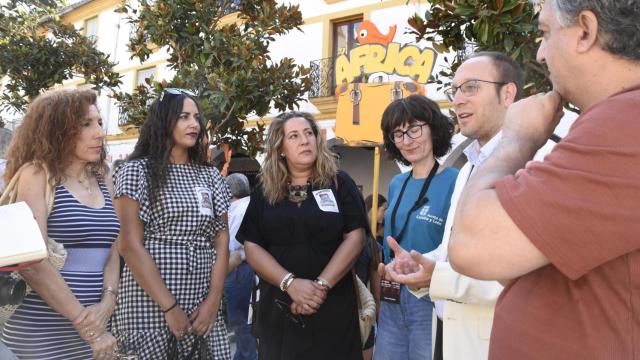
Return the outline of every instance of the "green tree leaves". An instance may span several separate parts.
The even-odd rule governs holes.
[[[536,62],[537,40],[541,35],[534,24],[538,16],[535,6],[524,0],[430,0],[431,8],[422,16],[415,14],[408,20],[416,39],[431,41],[437,51],[444,53],[453,51],[462,55],[473,49],[479,51],[500,51],[508,54],[522,65],[525,72],[525,94],[531,94],[550,89],[551,85],[548,79],[548,73],[545,67]],[[455,71],[464,59],[458,55],[450,64],[450,68],[442,71],[436,76],[436,82],[443,86],[447,86]]]
[[[302,23],[302,15],[297,6],[278,5],[275,0],[255,1],[184,0],[156,1],[142,0],[137,8],[126,4],[118,10],[129,14],[129,22],[137,30],[129,45],[131,53],[142,61],[146,60],[152,52],[152,46],[167,46],[169,50],[169,65],[177,74],[168,82],[174,87],[184,87],[196,92],[203,110],[203,115],[214,143],[228,143],[234,148],[244,148],[253,156],[261,149],[263,126],[253,129],[245,129],[244,125],[248,115],[265,116],[272,106],[279,111],[296,108],[311,85],[308,68],[298,65],[290,58],[284,58],[274,61],[269,54],[268,46],[275,38],[299,27]],[[116,94],[122,111],[128,114],[132,124],[139,125],[139,115],[146,112],[145,103],[167,85],[155,83],[151,87],[133,94]],[[224,21],[234,17],[228,13],[237,11],[237,21]]]
[[[58,1],[15,0],[3,2],[0,8],[0,78],[6,76],[9,80],[0,94],[0,108],[22,112],[29,101],[43,91],[77,75],[83,76],[86,82],[93,85],[96,90],[105,88],[114,89],[120,84],[119,75],[113,71],[114,65],[105,54],[97,50],[93,42],[85,37],[71,25],[63,24],[57,14],[63,4]]]

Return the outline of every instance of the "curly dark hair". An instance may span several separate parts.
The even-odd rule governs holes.
[[[87,89],[59,89],[48,91],[38,96],[28,105],[27,110],[9,146],[6,157],[8,161],[5,176],[7,184],[20,167],[29,162],[38,162],[45,165],[56,183],[61,183],[64,169],[70,164],[77,140],[82,126],[82,122],[90,106],[97,106],[97,96],[94,90]],[[106,157],[106,152],[103,140],[103,146],[98,162],[88,164],[87,170],[100,179],[105,173],[106,165],[104,161]]]
[[[133,160],[143,158],[147,158],[147,167],[150,184],[150,193],[155,195],[160,188],[166,184],[171,152],[175,143],[172,132],[183,109],[184,100],[188,98],[194,101],[200,113],[200,106],[195,98],[185,93],[173,94],[166,92],[152,103],[149,109],[147,117],[141,129],[139,138],[132,153],[127,160]],[[207,145],[204,140],[206,131],[201,121],[196,144],[188,150],[189,161],[196,164],[207,165]]]
[[[381,128],[383,132],[384,142],[384,147],[392,160],[397,160],[408,166],[411,163],[405,159],[395,144],[391,139],[391,134],[396,128],[405,124],[410,124],[416,122],[426,123],[430,129],[432,137],[432,145],[434,157],[438,158],[447,154],[451,147],[451,139],[453,135],[453,126],[449,118],[442,113],[438,105],[433,101],[421,95],[411,95],[411,96],[393,101],[385,110],[382,117]]]

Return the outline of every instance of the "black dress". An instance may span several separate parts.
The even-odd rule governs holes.
[[[331,191],[337,203],[339,212],[322,211],[311,192],[300,207],[287,200],[269,206],[259,186],[252,194],[249,206],[236,237],[241,242],[248,241],[258,244],[270,253],[284,268],[293,273],[299,278],[314,279],[320,274],[342,242],[344,234],[358,228],[365,228],[367,223],[364,202],[353,180],[345,173],[339,172],[337,176],[338,187],[332,186]],[[259,340],[259,359],[264,360],[362,359],[361,344],[356,301],[351,274],[347,273],[332,289],[316,314],[305,316],[293,316],[290,311],[291,298],[277,287],[260,279],[260,296],[254,326],[254,334]]]

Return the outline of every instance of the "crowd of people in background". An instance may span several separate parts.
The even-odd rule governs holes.
[[[82,89],[48,91],[32,101],[8,149],[3,182],[18,177],[17,200],[29,204],[43,237],[53,239],[67,250],[62,268],[43,260],[20,271],[32,290],[1,329],[0,359],[118,359],[128,353],[140,359],[232,359],[228,328],[236,341],[234,360],[361,359],[392,360],[445,359],[632,359],[640,357],[640,239],[640,153],[638,112],[640,105],[640,6],[637,1],[548,0],[543,4],[538,25],[543,34],[537,57],[549,69],[553,90],[523,99],[525,83],[521,66],[505,54],[487,51],[471,54],[458,68],[446,94],[453,105],[461,133],[473,141],[464,151],[468,162],[460,169],[442,166],[438,159],[450,152],[454,125],[433,100],[418,94],[390,102],[379,122],[388,156],[412,169],[392,178],[385,196],[362,196],[354,180],[340,167],[312,115],[292,110],[272,119],[265,140],[265,159],[253,190],[245,174],[224,175],[209,163],[205,127],[196,95],[185,89],[165,88],[152,103],[133,153],[125,161],[106,168],[104,133],[94,91]],[[546,145],[562,115],[563,101],[568,101],[582,111],[567,135],[556,146]],[[369,291],[375,300],[376,324],[362,325],[363,294]]]

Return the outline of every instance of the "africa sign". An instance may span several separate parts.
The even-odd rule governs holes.
[[[345,82],[350,83],[357,77],[363,74],[383,73],[410,77],[417,82],[423,84],[427,82],[435,65],[436,51],[430,48],[421,49],[414,45],[402,45],[398,43],[390,42],[395,33],[395,26],[391,27],[388,34],[384,35],[379,32],[373,23],[364,20],[357,31],[359,46],[352,49],[349,54],[340,55],[336,60],[335,71],[337,85]]]

